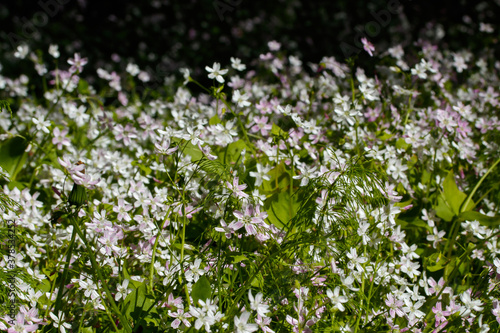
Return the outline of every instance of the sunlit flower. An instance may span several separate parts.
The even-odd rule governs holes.
[[[208,77],[211,79],[216,79],[218,82],[223,83],[224,83],[224,79],[222,76],[226,74],[229,71],[226,69],[220,69],[220,63],[216,62],[215,61],[212,67],[213,68],[208,67],[207,65],[205,68],[208,73],[209,71]]]

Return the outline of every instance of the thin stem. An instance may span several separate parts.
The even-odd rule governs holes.
[[[460,212],[464,212],[472,199],[472,198],[478,189],[479,187],[490,172],[500,163],[500,159],[498,159],[488,170],[482,177],[476,185],[473,190],[462,204],[461,209],[460,207]]]

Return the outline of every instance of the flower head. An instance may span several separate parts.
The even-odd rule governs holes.
[[[212,67],[213,68],[211,68],[207,66],[205,68],[207,72],[209,72],[208,76],[210,79],[214,79],[215,78],[218,82],[223,83],[225,82],[223,77],[222,76],[226,74],[229,71],[226,69],[220,69],[220,64],[216,62],[215,61]]]

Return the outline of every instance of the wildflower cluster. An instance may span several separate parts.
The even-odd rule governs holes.
[[[2,181],[4,194],[23,208],[15,218],[27,239],[20,243],[15,265],[29,271],[34,281],[19,280],[18,298],[23,302],[15,319],[5,314],[0,322],[1,330],[30,332],[48,325],[62,332],[96,328],[131,332],[139,327],[150,330],[262,332],[367,331],[434,331],[456,329],[484,332],[500,323],[499,291],[500,259],[497,241],[499,220],[498,167],[500,160],[498,139],[500,63],[487,53],[475,55],[462,51],[439,50],[426,40],[419,41],[416,54],[398,44],[382,52],[364,38],[364,49],[379,63],[372,73],[350,61],[346,64],[333,57],[325,57],[318,63],[303,64],[298,57],[287,55],[275,40],[251,67],[242,58],[205,66],[206,75],[214,84],[207,89],[185,67],[165,92],[137,95],[135,86],[148,78],[135,63],[127,63],[125,71],[100,68],[90,75],[104,87],[100,92],[84,76],[88,59],[76,53],[56,68],[38,72],[49,83],[41,98],[32,90],[29,77],[1,78],[0,98],[9,99],[15,114],[0,113],[2,170],[9,178]],[[63,61],[54,45],[48,53]],[[2,219],[12,219],[14,212],[5,210]],[[192,93],[197,85],[203,93]]]

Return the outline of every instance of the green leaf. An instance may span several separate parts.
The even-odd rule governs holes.
[[[88,95],[90,94],[89,89],[89,87],[88,82],[82,79],[79,79],[78,86],[78,90],[81,94]]]
[[[234,255],[233,258],[232,264],[233,262],[233,264],[238,263],[242,261],[248,260],[248,258],[244,255]]]
[[[212,293],[210,283],[206,277],[205,276],[201,276],[195,284],[193,285],[191,295],[193,299],[193,303],[197,305],[199,300],[205,301],[206,299],[210,299]]]
[[[84,333],[93,333],[94,331],[95,330],[91,327],[87,327],[83,328],[81,332]]]
[[[456,184],[453,172],[454,171],[450,170],[443,183],[443,190],[444,196],[446,200],[454,215],[458,215],[460,211],[460,208],[462,204],[467,197],[467,195],[459,190]],[[471,201],[464,210],[466,211],[471,209],[476,205]]]
[[[404,149],[406,150],[410,145],[407,143],[406,142],[404,138],[401,138],[397,140],[396,144],[396,148],[399,149]]]
[[[200,160],[203,156],[203,154],[200,149],[196,146],[195,146],[190,142],[188,142],[185,149],[183,151],[184,154],[191,156],[193,162]],[[175,140],[178,144],[180,141],[179,139],[179,141]],[[174,142],[174,140],[171,141]]]
[[[283,192],[276,193],[266,200],[264,208],[265,208],[268,215],[268,220],[276,226],[276,227],[281,228],[286,225],[288,226],[289,223],[297,213],[298,209],[300,208],[300,204],[297,200],[297,196],[291,197],[288,191],[281,191]]]
[[[452,220],[455,215],[452,210],[449,206],[443,194],[440,194],[437,199],[438,203],[435,207],[434,205],[433,207],[436,212],[436,215],[442,219],[448,222]]]
[[[284,163],[281,163],[267,173],[270,177],[270,180],[264,180],[262,186],[265,193],[280,191],[287,188],[290,184],[290,177],[285,167]],[[278,185],[276,188],[276,184]]]
[[[423,228],[432,231],[432,228],[424,221],[419,218],[414,218],[410,220],[400,219],[396,219],[396,223],[405,229],[419,228]]]
[[[434,272],[443,269],[447,264],[448,263],[445,256],[438,252],[434,253],[425,259],[424,260],[426,264],[426,269],[431,272]]]
[[[377,135],[377,137],[378,139],[383,141],[391,139],[394,135],[394,134],[389,133],[385,131],[381,132],[380,131]]]
[[[478,221],[481,225],[491,227],[495,227],[500,225],[500,216],[489,216],[473,211],[465,211],[458,216],[459,221]]]
[[[155,308],[154,308],[156,303],[153,297],[147,295],[145,282],[140,284],[139,288],[134,289],[130,294],[128,294],[124,302],[124,304],[130,303],[129,304],[124,314],[127,318],[133,318],[135,326],[139,324],[147,317],[157,312]]]
[[[248,147],[244,141],[240,139],[240,140],[233,142],[227,146],[227,147],[226,151],[222,150],[219,156],[220,159],[226,163],[236,162],[239,158],[241,155],[241,153],[244,149],[248,151]]]
[[[454,271],[457,264],[457,259],[456,257],[452,257],[450,261],[447,264],[444,271],[444,279],[447,280],[448,280],[450,276],[453,272]],[[443,260],[444,262],[444,259]]]
[[[251,282],[251,286],[258,288],[258,289],[262,289],[264,286],[264,281],[263,277],[261,273],[258,273],[255,277]]]
[[[210,125],[215,125],[221,123],[221,121],[217,114],[215,115],[211,118],[210,117],[209,124]]]
[[[9,173],[11,180],[15,180],[16,175],[21,169],[25,162],[28,154],[24,152],[28,145],[28,142],[23,138],[16,136],[4,142],[0,146],[0,165],[5,171]]]
[[[271,135],[278,138],[286,139],[288,136],[288,132],[284,130],[280,127],[274,123],[272,124]]]

